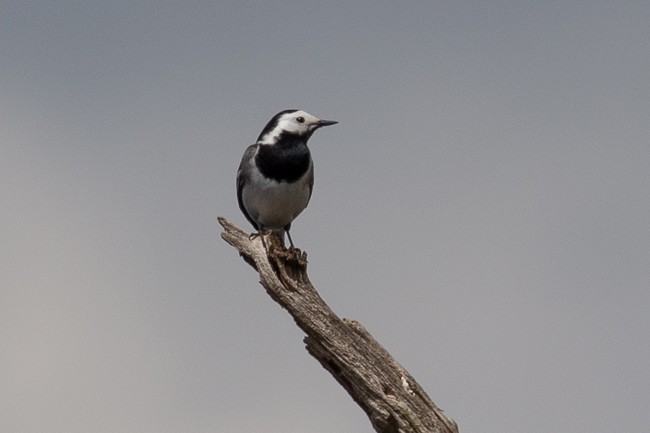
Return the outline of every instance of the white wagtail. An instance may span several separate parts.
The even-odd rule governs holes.
[[[313,164],[307,142],[315,130],[323,126],[334,125],[338,121],[322,120],[303,111],[291,109],[282,111],[274,116],[263,129],[258,138],[256,143],[248,147],[244,153],[237,174],[237,194],[239,206],[244,215],[258,232],[252,236],[261,236],[272,232],[281,233],[286,232],[292,249],[294,245],[289,232],[292,222],[307,206],[312,193],[314,177]]]

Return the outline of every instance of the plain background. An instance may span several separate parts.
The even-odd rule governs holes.
[[[641,1],[292,2],[2,1],[0,14],[0,431],[9,433],[216,432],[373,432],[363,412],[303,348],[301,331],[263,291],[253,271],[219,238],[218,214],[250,230],[236,203],[234,176],[242,153],[276,112],[295,107],[341,124],[317,132],[310,142],[316,166],[316,184],[310,207],[293,223],[292,238],[309,253],[311,279],[339,315],[359,320],[410,372],[464,432],[648,432],[650,394],[650,5]]]

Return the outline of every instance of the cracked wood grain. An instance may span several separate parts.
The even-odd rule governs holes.
[[[273,236],[250,238],[248,234],[220,216],[219,221],[224,230],[221,235],[224,240],[235,248],[246,262],[258,272],[261,283],[273,300],[286,309],[306,336],[304,340],[307,350],[334,378],[366,413],[375,431],[382,433],[458,433],[458,426],[429,397],[416,381],[364,327],[356,321],[338,317],[320,296],[307,276],[307,254],[298,250],[285,250],[279,239]]]

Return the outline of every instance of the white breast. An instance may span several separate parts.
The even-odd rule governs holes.
[[[264,179],[257,170],[252,170],[252,177],[242,190],[242,198],[245,208],[252,219],[265,228],[276,231],[282,229],[294,220],[307,206],[310,197],[309,176],[314,167],[310,166],[308,172],[296,182],[290,183]]]

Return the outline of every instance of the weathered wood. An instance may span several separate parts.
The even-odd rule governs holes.
[[[411,375],[356,321],[339,318],[323,300],[309,280],[307,273],[307,255],[299,250],[285,250],[276,236],[250,238],[248,234],[222,217],[218,218],[224,230],[221,235],[224,240],[237,249],[244,260],[258,271],[261,283],[271,297],[291,314],[296,323],[307,335],[304,340],[308,351],[335,378],[366,413],[376,431],[382,433],[459,433],[456,423],[437,407]]]

